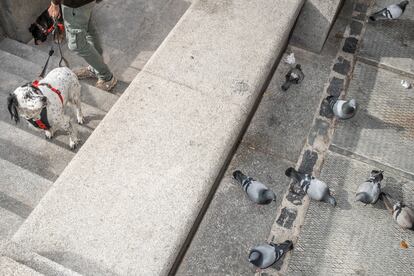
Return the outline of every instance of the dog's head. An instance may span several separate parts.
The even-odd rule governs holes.
[[[44,28],[42,26],[35,23],[32,23],[29,29],[34,39],[35,44],[37,45],[45,41],[46,41],[48,35]]]
[[[12,119],[17,123],[19,122],[19,115],[29,120],[39,116],[43,108],[47,106],[47,98],[39,93],[35,88],[30,85],[26,85],[16,89],[13,93],[10,94],[7,100],[8,104],[8,110],[10,114]]]

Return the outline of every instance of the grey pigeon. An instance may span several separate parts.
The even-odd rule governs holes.
[[[360,185],[359,185],[358,189],[356,193],[356,201],[361,201],[362,203],[369,204],[375,204],[379,198],[379,197],[381,193],[381,182],[383,179],[383,171],[377,170],[373,170],[372,169],[370,178]]]
[[[397,4],[392,4],[381,10],[372,14],[369,18],[373,21],[382,20],[390,20],[399,18],[404,12],[409,2],[410,1],[402,1],[401,3]]]
[[[276,196],[273,191],[260,182],[257,181],[250,177],[248,177],[238,170],[233,172],[233,176],[241,185],[243,189],[247,194],[250,199],[254,202],[262,205],[266,204],[270,204],[272,201],[276,201]]]
[[[249,256],[249,262],[261,269],[265,269],[269,267],[282,258],[284,254],[293,248],[293,243],[289,239],[284,242],[279,244],[270,243],[256,246],[250,251]]]
[[[298,64],[293,68],[288,71],[288,72],[285,76],[286,81],[285,82],[281,87],[283,91],[284,91],[288,90],[292,83],[293,84],[299,84],[304,78],[304,74],[302,71],[301,66],[302,65]]]
[[[400,202],[401,201],[398,201],[392,206],[387,194],[383,192],[381,192],[380,199],[384,201],[384,204],[386,207],[391,213],[393,217],[393,218],[401,228],[406,229],[414,230],[414,211]]]
[[[356,113],[357,109],[357,104],[355,99],[347,100],[348,101],[342,100],[340,100],[336,97],[332,96],[328,96],[326,99],[331,107],[333,112],[337,118],[345,120],[345,119],[349,119],[353,117]]]
[[[336,207],[336,202],[335,198],[331,194],[328,185],[324,182],[308,174],[301,173],[296,171],[292,166],[285,171],[285,175],[297,181],[302,189],[311,199],[328,203]]]

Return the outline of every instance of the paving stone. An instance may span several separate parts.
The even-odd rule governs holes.
[[[353,20],[350,25],[350,35],[356,36],[360,35],[362,30],[363,24],[362,22],[357,21]]]
[[[362,13],[366,13],[366,12],[368,8],[368,4],[364,3],[356,3],[354,7],[354,10],[359,12]]]
[[[40,276],[44,274],[42,274],[37,272],[28,267],[13,260],[7,257],[1,256],[0,259],[0,274],[6,276]]]
[[[338,204],[336,208],[329,207],[324,203],[311,201],[299,239],[291,258],[287,275],[412,275],[414,271],[414,264],[412,260],[414,252],[414,231],[402,230],[394,221],[381,201],[373,206],[365,206],[359,202],[354,202],[355,192],[359,184],[364,181],[375,167],[334,153],[329,153],[325,162],[320,176],[334,191]],[[414,190],[414,182],[392,174],[386,171],[382,187],[393,195],[400,196],[403,189],[406,194],[401,199],[405,201],[408,206],[414,206],[413,196]],[[410,245],[408,249],[400,249],[400,243],[403,239]]]
[[[345,59],[341,56],[339,56],[337,62],[334,64],[333,69],[336,72],[343,75],[347,75],[349,72],[350,68],[350,64],[349,60]]]
[[[304,81],[298,85],[292,85],[288,91],[282,91],[280,87],[284,80],[284,76],[289,69],[288,65],[280,63],[265,94],[262,99],[258,109],[244,137],[244,142],[253,146],[275,154],[296,163],[299,157],[311,125],[321,97],[325,83],[329,76],[330,69],[329,68],[332,61],[329,57],[321,56],[295,48],[293,48],[297,62],[301,64],[304,71],[305,77]]]
[[[313,173],[313,169],[318,159],[318,154],[315,152],[310,150],[306,150],[304,153],[302,161],[300,166],[298,170],[301,172],[311,174]]]
[[[347,53],[351,53],[352,54],[356,52],[357,45],[359,40],[353,37],[349,37],[347,38],[346,39],[343,47],[343,51]]]
[[[344,79],[340,79],[336,77],[333,77],[330,81],[327,91],[328,94],[337,97],[339,97],[344,88]]]
[[[359,51],[359,55],[373,60],[377,62],[406,72],[414,74],[414,32],[412,31],[414,28],[414,6],[411,2],[407,7],[405,12],[400,19],[391,21],[385,21],[369,22],[367,25],[363,42]],[[385,0],[374,1],[373,11],[381,9],[391,3]]]
[[[347,98],[355,98],[358,103],[360,108],[355,117],[347,121],[339,123],[335,132],[333,140],[333,144],[339,147],[374,160],[381,162],[408,172],[414,172],[414,151],[413,147],[414,137],[414,127],[413,123],[414,113],[412,107],[414,104],[414,97],[410,90],[404,89],[400,83],[402,77],[394,73],[358,62],[354,70],[354,76],[350,84],[347,94]],[[406,79],[413,83],[414,79]]]
[[[330,124],[327,122],[321,119],[317,118],[310,132],[308,137],[308,141],[309,145],[313,145],[316,138],[319,136],[326,138]]]

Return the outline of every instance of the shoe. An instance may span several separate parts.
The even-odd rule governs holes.
[[[87,66],[89,67],[85,67],[79,68],[74,70],[74,72],[80,81],[82,79],[93,78],[97,78],[97,77],[92,68],[93,67]]]
[[[114,76],[108,81],[100,80],[96,83],[96,87],[105,91],[111,91],[116,85],[118,81]]]

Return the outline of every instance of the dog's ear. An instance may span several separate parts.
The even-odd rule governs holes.
[[[17,106],[18,108],[18,102],[15,94],[11,93],[10,94],[7,99],[7,104],[8,110],[11,116],[11,119],[15,121],[16,125],[19,121],[19,116]]]
[[[31,24],[28,30],[30,30],[28,31],[32,33],[33,36],[35,34],[36,28],[38,28],[35,24]]]

